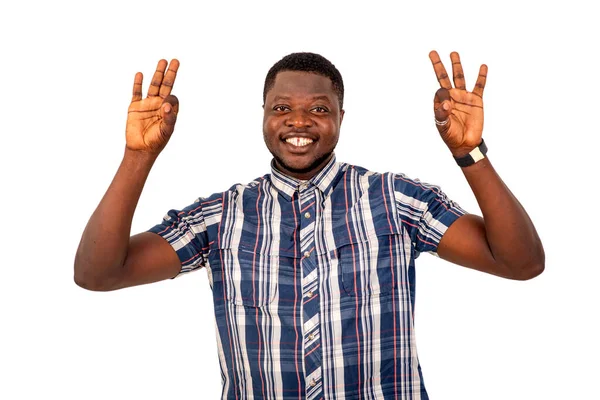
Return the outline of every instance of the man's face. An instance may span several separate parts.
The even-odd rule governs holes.
[[[314,176],[330,160],[339,137],[339,132],[344,112],[339,106],[338,97],[333,89],[331,79],[317,74],[297,71],[282,71],[277,74],[274,85],[267,93],[264,108],[263,132],[265,143],[275,159],[276,167],[283,172],[298,179],[306,180]]]

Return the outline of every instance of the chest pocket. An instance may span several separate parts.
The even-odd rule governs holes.
[[[330,253],[331,257],[337,259],[341,283],[346,294],[353,296],[365,296],[391,294],[396,286],[402,263],[402,250],[404,241],[400,233],[388,230],[384,232],[370,232],[361,239],[347,240],[343,243],[338,243],[337,248]]]
[[[278,288],[279,262],[279,256],[257,251],[252,248],[242,245],[224,246],[216,246],[210,256],[213,292],[215,299],[220,300],[224,299],[237,305],[252,307],[262,307],[272,303],[276,296]]]

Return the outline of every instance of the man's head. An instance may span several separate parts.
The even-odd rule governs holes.
[[[265,142],[269,150],[274,156],[277,168],[286,173],[299,179],[311,179],[331,158],[339,137],[339,132],[344,113],[342,108],[344,89],[341,75],[334,65],[322,56],[311,53],[292,53],[273,65],[266,77],[263,95],[264,105],[263,133]]]

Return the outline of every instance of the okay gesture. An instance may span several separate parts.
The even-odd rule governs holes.
[[[173,59],[169,65],[165,59],[159,61],[148,90],[147,97],[143,98],[142,88],[143,76],[141,72],[136,73],[134,80],[132,100],[129,108],[126,129],[126,145],[129,150],[145,152],[156,156],[165,147],[174,129],[179,108],[179,103],[177,97],[171,94],[179,66],[179,60]]]
[[[434,99],[434,109],[437,128],[447,146],[455,157],[461,157],[467,154],[481,143],[484,118],[482,97],[486,81],[488,68],[485,64],[480,66],[478,78],[471,93],[466,90],[464,74],[458,53],[452,52],[450,56],[452,68],[454,86],[453,88],[445,68],[436,51],[431,51],[429,56],[441,87],[436,93]]]

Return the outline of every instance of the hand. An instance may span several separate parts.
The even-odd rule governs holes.
[[[146,97],[142,100],[142,88],[143,76],[141,72],[136,73],[134,81],[132,102],[129,107],[126,129],[126,145],[129,150],[146,152],[156,157],[166,145],[173,131],[177,116],[179,105],[177,97],[170,95],[180,63],[174,58],[167,69],[167,60],[159,61]]]
[[[455,157],[464,156],[480,144],[482,136],[484,118],[483,111],[483,95],[488,69],[485,64],[481,65],[476,83],[472,92],[468,92],[465,87],[465,81],[462,67],[458,53],[452,51],[451,55],[454,89],[451,84],[445,68],[436,51],[431,51],[429,56],[441,87],[436,93],[434,99],[434,109],[437,128],[447,146]]]

